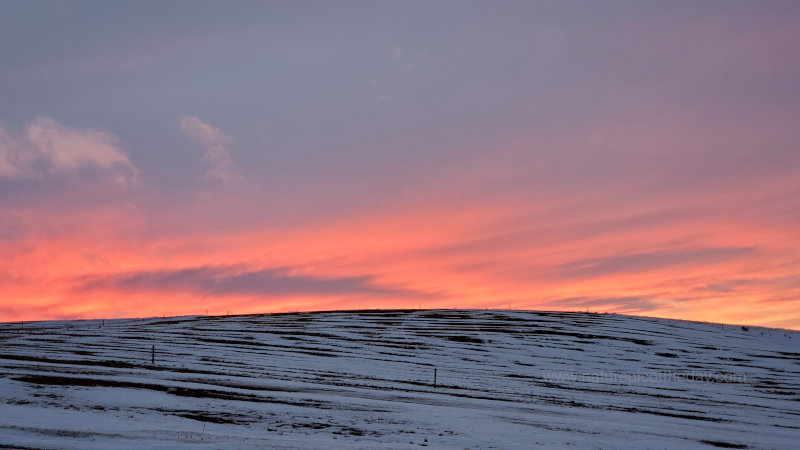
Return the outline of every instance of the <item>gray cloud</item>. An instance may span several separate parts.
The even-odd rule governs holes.
[[[570,310],[575,309],[592,309],[599,306],[620,305],[614,308],[615,312],[633,313],[643,312],[652,310],[658,307],[658,303],[648,297],[642,296],[626,296],[624,297],[592,298],[590,297],[577,297],[560,299],[547,303],[553,308]]]
[[[697,214],[697,209],[686,206],[679,208],[658,209],[644,213],[625,215],[610,215],[606,217],[590,218],[570,223],[559,221],[551,215],[532,215],[514,219],[501,225],[500,229],[512,229],[517,231],[498,233],[486,237],[482,237],[446,244],[425,249],[425,254],[460,255],[478,254],[499,249],[517,248],[522,244],[532,246],[557,242],[571,241],[632,230],[645,229],[681,221]]]
[[[754,253],[754,247],[706,247],[669,251],[647,252],[578,260],[557,266],[556,269],[562,274],[568,276],[599,276],[622,272],[642,272],[689,263],[714,263]]]
[[[750,279],[736,279],[734,280],[726,280],[707,284],[707,285],[697,288],[698,291],[711,291],[721,293],[730,293],[738,290],[740,287],[757,284],[764,280]]]
[[[167,270],[136,272],[107,276],[84,278],[78,281],[78,290],[112,289],[126,291],[134,291],[145,290],[177,292],[192,292],[204,295],[255,295],[276,296],[309,295],[331,296],[336,295],[367,295],[376,297],[401,296],[412,298],[428,298],[437,296],[436,294],[401,288],[382,286],[369,276],[326,278],[307,275],[293,275],[287,268],[275,268],[252,271],[247,271],[232,267],[199,267],[176,270]]]
[[[759,278],[737,279],[721,280],[695,288],[694,290],[699,292],[734,293],[751,289],[765,288],[779,292],[790,292],[800,287],[800,275],[790,275],[773,278]]]

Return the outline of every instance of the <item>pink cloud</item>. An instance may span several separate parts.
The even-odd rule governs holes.
[[[73,129],[60,124],[52,118],[41,117],[26,128],[24,136],[14,137],[0,127],[0,178],[40,178],[50,174],[58,175],[76,172],[82,169],[93,169],[102,171],[113,176],[115,182],[124,185],[138,182],[137,170],[122,148],[118,139],[113,134],[102,131]]]
[[[181,129],[188,138],[204,147],[206,151],[201,159],[209,166],[206,176],[213,179],[224,180],[239,178],[238,170],[231,156],[230,148],[234,141],[232,137],[213,126],[203,121],[197,117],[184,115],[180,117],[179,121]]]

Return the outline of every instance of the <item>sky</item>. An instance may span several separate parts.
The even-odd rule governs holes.
[[[800,3],[793,1],[444,1],[103,1],[37,2],[2,0],[0,4],[0,321],[380,308],[497,308],[607,312],[800,329],[800,56]]]

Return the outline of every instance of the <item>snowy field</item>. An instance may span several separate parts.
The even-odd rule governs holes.
[[[569,446],[573,448],[800,448],[800,332],[603,314],[466,310],[398,311],[363,311],[212,317],[13,323],[0,324],[0,448],[351,448],[543,448]]]

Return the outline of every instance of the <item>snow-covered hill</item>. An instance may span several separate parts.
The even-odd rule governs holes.
[[[522,448],[572,445],[578,448],[800,448],[800,332],[603,314],[465,310],[424,311],[362,311],[211,317],[0,324],[0,446],[31,448],[321,448],[346,447]]]

